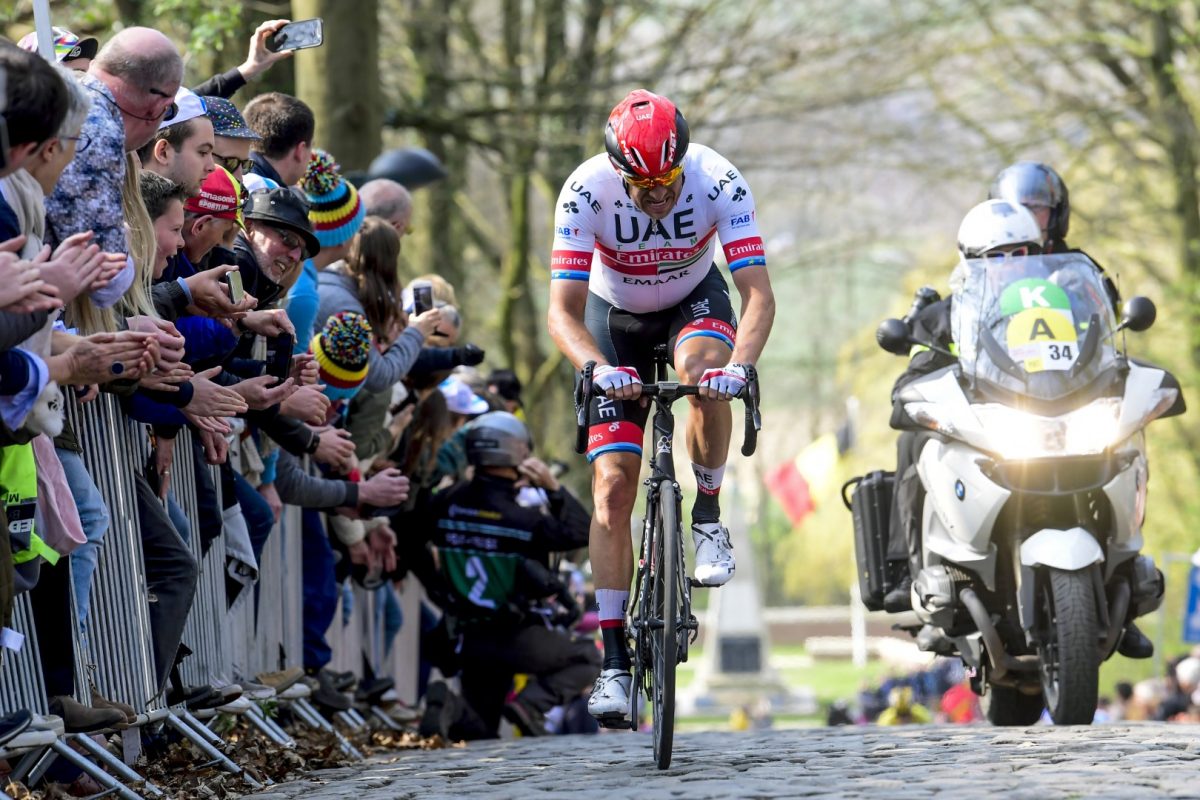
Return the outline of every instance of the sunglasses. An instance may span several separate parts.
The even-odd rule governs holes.
[[[625,182],[635,187],[643,189],[649,189],[659,186],[666,186],[675,182],[683,170],[683,164],[681,163],[666,173],[659,176],[651,177],[644,177],[632,175],[626,172],[621,171],[621,176]]]
[[[243,172],[247,172],[251,167],[254,161],[250,158],[240,159],[236,157],[219,155],[214,152],[213,158],[223,167],[231,173],[235,172],[240,168]]]
[[[165,110],[165,111],[156,117],[151,117],[137,114],[127,109],[121,105],[114,99],[110,98],[102,92],[97,94],[117,108],[124,114],[132,118],[143,121],[160,123],[169,121],[175,118],[178,114],[179,109],[177,104],[173,101]],[[150,89],[150,94],[162,97],[170,97],[159,90]]]
[[[992,251],[985,254],[985,257],[989,259],[1001,259],[1022,257],[1030,254],[1030,248],[1027,246],[1022,246],[1004,251]]]

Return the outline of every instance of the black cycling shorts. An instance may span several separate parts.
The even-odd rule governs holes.
[[[636,314],[618,308],[594,294],[589,292],[585,313],[585,324],[610,366],[634,367],[643,381],[654,381],[653,348],[665,342],[671,355],[682,341],[701,336],[715,338],[733,348],[737,325],[727,283],[714,263],[703,281],[677,306],[658,311]],[[599,394],[593,399],[590,413],[587,455],[589,462],[607,452],[632,452],[640,455],[649,408],[638,401],[615,401]]]

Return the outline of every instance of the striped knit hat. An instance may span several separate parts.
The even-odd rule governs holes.
[[[362,226],[366,214],[355,187],[341,177],[338,165],[327,151],[314,148],[301,185],[310,203],[309,219],[322,248],[339,245],[350,240]]]
[[[332,401],[349,400],[356,394],[367,377],[370,351],[372,343],[372,328],[364,315],[354,312],[344,311],[330,317],[311,342],[310,348],[319,366],[319,381],[326,385],[325,393]]]

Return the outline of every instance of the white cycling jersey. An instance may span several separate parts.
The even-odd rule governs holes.
[[[716,237],[721,241],[730,271],[767,264],[757,225],[753,197],[742,175],[722,156],[707,146],[691,144],[684,159],[683,188],[677,204],[667,217],[656,222],[635,206],[605,153],[585,161],[569,176],[558,197],[551,265],[551,279],[588,281],[589,290],[619,309],[639,314],[677,306],[706,276],[714,259]]]

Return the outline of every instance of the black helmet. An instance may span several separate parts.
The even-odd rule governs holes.
[[[466,452],[468,460],[474,466],[517,467],[532,453],[533,443],[528,430],[524,423],[510,413],[501,411],[491,411],[480,416],[467,425],[466,440]]]
[[[369,166],[367,179],[387,178],[395,181],[409,190],[413,190],[445,178],[448,174],[439,158],[425,148],[413,147],[391,149],[376,157]]]
[[[989,199],[1000,199],[1027,206],[1042,206],[1051,209],[1046,232],[1047,244],[1064,241],[1069,227],[1070,211],[1068,190],[1058,173],[1047,165],[1039,162],[1021,161],[1008,166],[996,177],[989,192]]]

